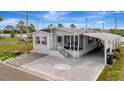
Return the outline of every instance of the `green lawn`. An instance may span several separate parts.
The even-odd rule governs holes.
[[[98,78],[97,81],[113,81],[118,80],[119,81],[124,80],[124,47],[120,47],[120,54],[121,56],[118,62],[114,63],[112,67],[108,66],[105,66],[104,70],[102,72]]]
[[[1,40],[3,39],[0,40],[0,44],[2,44],[2,46],[0,46],[0,58],[2,58],[7,57],[5,59],[10,57],[14,54],[11,52],[16,51],[20,51],[21,53],[22,54],[26,52],[27,52],[27,45],[23,43],[22,45],[22,43],[18,43],[18,39],[16,38],[7,38],[9,39],[5,39]],[[30,42],[29,45],[29,49],[32,50],[32,42]],[[4,51],[8,51],[7,52],[5,55]]]
[[[9,38],[5,39],[0,39],[0,46],[2,44],[3,45],[7,45],[12,44],[18,42],[18,39],[16,38]]]

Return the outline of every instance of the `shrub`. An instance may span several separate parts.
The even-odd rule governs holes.
[[[113,53],[113,57],[118,60],[119,60],[120,56],[120,53],[116,51]]]
[[[10,34],[12,39],[13,38],[15,37],[15,32],[11,31]]]
[[[21,55],[21,52],[19,51],[13,51],[13,53],[11,53],[15,56],[17,56]]]

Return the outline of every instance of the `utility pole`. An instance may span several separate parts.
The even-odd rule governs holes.
[[[36,19],[36,29],[38,32],[38,21]]]
[[[116,35],[117,27],[117,18],[115,16],[115,33]]]
[[[104,18],[103,20],[102,27],[102,31],[104,31]]]
[[[28,43],[29,39],[28,38],[29,34],[28,29],[29,31],[28,26],[28,11],[26,11],[26,28],[27,40],[26,45],[27,43],[27,53],[29,53],[29,41]]]
[[[86,25],[85,29],[87,30],[87,16],[86,19]]]

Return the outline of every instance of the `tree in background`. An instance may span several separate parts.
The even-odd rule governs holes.
[[[122,35],[122,31],[117,29],[116,30],[114,29],[110,29],[108,32],[113,34]],[[115,34],[115,32],[116,32],[116,33]]]
[[[13,39],[14,36],[15,38],[15,33],[14,26],[10,25],[6,25],[4,29],[3,33],[9,33]]]
[[[48,29],[49,28],[53,27],[53,24],[49,24],[51,25],[48,25]]]
[[[5,28],[5,30],[9,31],[9,32],[14,30],[14,26],[10,25],[6,25]]]
[[[35,26],[32,24],[31,23],[28,27],[29,33],[30,33],[37,31],[35,30]]]
[[[0,22],[3,21],[3,17],[1,15],[0,18]],[[2,33],[1,30],[0,33]]]
[[[70,27],[72,29],[77,27],[73,24],[71,24]]]
[[[59,28],[63,28],[64,26],[60,23],[56,26]]]
[[[17,25],[16,26],[16,27],[20,33],[20,40],[22,40],[22,34],[25,33],[26,33],[26,29],[25,22],[23,21],[18,21]]]
[[[1,15],[0,18],[0,22],[3,21],[3,17]]]

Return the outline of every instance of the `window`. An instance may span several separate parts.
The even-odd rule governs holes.
[[[93,42],[93,38],[92,37],[88,37],[88,44],[92,44]]]
[[[61,36],[58,36],[58,42],[60,43],[62,40]]]
[[[40,38],[41,37],[37,36],[35,38],[36,42],[35,40],[36,44],[40,44]]]
[[[96,38],[96,41],[98,41],[98,38]]]
[[[42,37],[42,45],[47,45],[47,40],[46,36],[44,37]]]

